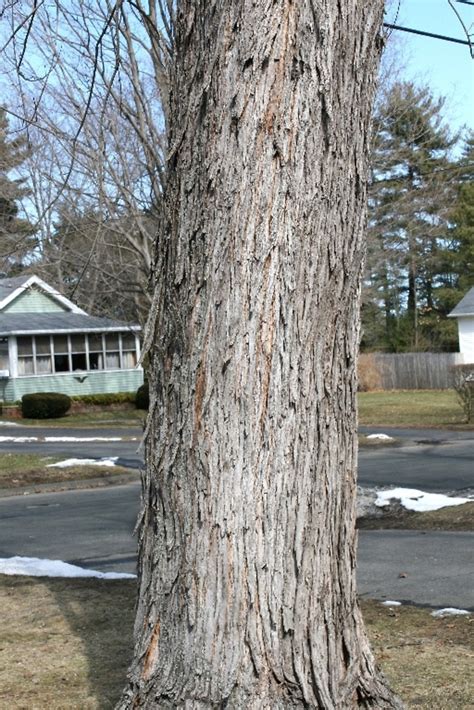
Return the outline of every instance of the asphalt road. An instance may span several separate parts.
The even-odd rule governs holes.
[[[136,543],[132,533],[138,511],[140,487],[138,482],[106,489],[84,490],[10,497],[0,500],[0,557],[10,557],[16,555],[64,560],[84,567],[105,571],[135,572]],[[360,594],[371,598],[392,599],[436,607],[454,606],[474,611],[474,563],[474,533],[459,532],[439,533],[382,530],[360,532],[358,581]]]
[[[0,428],[0,452],[21,453],[37,453],[46,456],[58,455],[70,458],[86,458],[119,457],[117,464],[137,469],[142,465],[142,456],[139,450],[142,433],[140,428],[79,428],[28,427],[19,425],[13,426],[2,426]],[[69,437],[77,441],[45,441],[54,437],[58,439]],[[93,441],[89,439],[106,439]]]
[[[359,484],[366,487],[387,486],[395,485],[404,487],[421,489],[428,492],[461,492],[474,491],[474,440],[470,442],[459,441],[440,444],[416,444],[399,447],[378,449],[362,448],[359,454]]]
[[[111,488],[16,496],[0,500],[0,557],[19,555],[60,559],[103,571],[135,571],[136,547],[132,534],[138,509],[139,482]],[[473,609],[474,533],[429,533],[387,530],[383,531],[361,531],[359,554],[359,590],[362,595],[382,599],[393,598],[431,606],[456,606]],[[361,448],[359,459],[359,484],[367,486],[404,486],[435,492],[474,491],[474,432],[389,429],[362,428],[363,433],[385,432],[398,439],[398,446]],[[142,460],[138,449],[141,433],[140,429],[59,429],[16,426],[0,426],[0,451],[38,453],[78,458],[118,456],[120,464],[139,468]],[[78,441],[44,441],[45,437],[72,437]],[[20,437],[36,437],[36,441],[14,441]],[[98,436],[109,441],[84,441]]]
[[[381,428],[360,428],[365,433],[384,432],[396,438],[401,445],[386,447],[362,447],[359,456],[359,483],[363,486],[399,486],[416,488],[431,492],[460,492],[474,490],[474,431],[468,432],[437,430],[419,430],[387,429]],[[137,428],[95,429],[61,429],[15,426],[1,426],[0,431],[0,451],[40,453],[47,455],[63,455],[67,457],[100,457],[119,456],[118,464],[138,469],[143,461],[138,450],[141,430]],[[48,442],[44,441],[16,442],[11,439],[27,436],[40,438],[73,436],[79,439],[94,437],[121,438],[121,441],[75,442]]]
[[[371,598],[415,603],[424,606],[443,607],[455,607],[474,611],[474,532],[432,532],[397,530],[380,530],[378,531],[360,531],[358,558],[358,585],[359,595]]]
[[[136,544],[133,533],[139,506],[140,484],[136,482],[122,486],[84,490],[74,490],[57,493],[45,493],[8,497],[0,500],[0,557],[5,558],[17,555],[62,560],[102,571],[116,571],[135,572]]]

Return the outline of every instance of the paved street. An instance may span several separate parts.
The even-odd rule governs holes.
[[[448,492],[474,490],[474,432],[435,430],[410,430],[360,427],[362,433],[384,432],[396,438],[403,445],[392,447],[362,447],[359,456],[359,483],[364,486],[400,486],[416,488],[431,492]],[[0,431],[0,451],[39,453],[46,455],[63,455],[67,457],[98,457],[119,456],[119,464],[139,469],[142,460],[138,449],[141,432],[139,428],[83,429],[60,429],[45,427],[1,426]],[[73,436],[79,439],[92,437],[121,438],[121,441],[83,442],[15,442],[10,439],[32,436],[39,438]]]
[[[0,499],[0,557],[9,557],[17,555],[63,560],[103,571],[135,572],[136,544],[133,534],[139,504],[140,484],[136,482],[122,486],[116,486],[105,489],[77,490],[55,493],[24,495]]]
[[[474,439],[470,440],[448,441],[442,443],[416,444],[412,443],[399,447],[383,447],[379,448],[361,447],[359,454],[359,484],[368,487],[397,485],[402,487],[417,488],[429,492],[458,492],[474,490]]]
[[[135,572],[136,544],[132,535],[139,503],[140,486],[138,482],[112,488],[19,496],[0,500],[0,558],[18,555],[59,559],[102,571]],[[382,599],[393,599],[438,607],[455,606],[474,610],[474,533],[429,533],[390,530],[386,531],[360,531],[358,588],[362,595]],[[403,572],[407,577],[398,577]]]
[[[139,504],[140,484],[134,482],[104,489],[82,490],[14,496],[0,500],[0,557],[19,555],[60,559],[103,571],[135,571],[136,545],[132,535]],[[455,606],[474,609],[474,533],[444,533],[383,530],[377,531],[361,531],[359,551],[359,590],[362,595],[383,599],[391,598],[431,606]],[[404,486],[435,492],[474,491],[474,432],[454,432],[442,430],[409,430],[377,428],[361,428],[363,433],[385,432],[398,440],[397,446],[361,448],[359,459],[359,484],[367,486]],[[80,429],[25,427],[21,426],[0,426],[0,451],[24,452],[80,458],[118,456],[121,464],[137,469],[142,463],[138,449],[141,432],[139,428]],[[72,436],[76,441],[45,441],[46,437],[59,439]],[[24,437],[34,437],[36,441],[17,441]],[[107,441],[84,441],[98,437]]]

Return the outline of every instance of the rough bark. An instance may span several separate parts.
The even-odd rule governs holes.
[[[148,332],[152,402],[148,426],[140,535],[139,590],[135,657],[120,708],[305,708],[400,707],[374,665],[356,601],[355,574],[356,362],[359,335],[358,314],[365,211],[369,121],[378,57],[383,0],[298,0],[182,0],[179,5],[171,97],[166,239],[157,245],[156,294]]]

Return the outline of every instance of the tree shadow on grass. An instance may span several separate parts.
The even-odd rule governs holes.
[[[54,596],[59,612],[68,626],[72,636],[79,640],[83,657],[87,665],[86,671],[89,696],[95,698],[98,708],[113,708],[119,699],[126,682],[127,670],[133,653],[133,627],[135,615],[136,580],[73,579],[69,580],[49,579],[42,579]]]

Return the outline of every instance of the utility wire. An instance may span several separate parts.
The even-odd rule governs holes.
[[[470,46],[470,44],[468,41],[423,31],[392,24],[388,23],[384,23],[384,27],[391,29],[398,30],[429,37],[433,38],[465,45]],[[467,0],[462,0],[463,2],[467,2]]]

